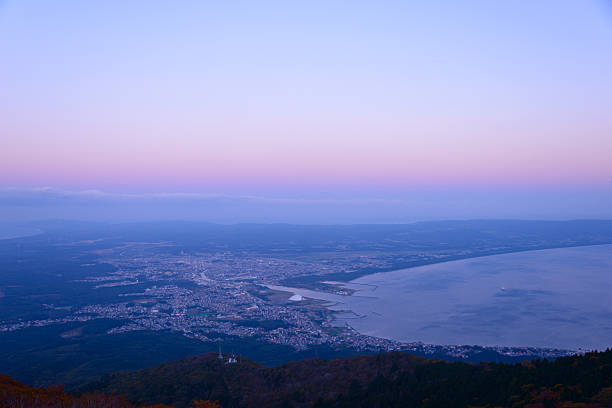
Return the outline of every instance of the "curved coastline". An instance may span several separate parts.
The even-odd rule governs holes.
[[[387,268],[366,268],[352,272],[343,272],[311,276],[286,279],[280,282],[281,286],[294,287],[291,285],[299,285],[305,288],[313,288],[308,286],[313,284],[334,281],[341,283],[353,283],[358,279],[367,276],[411,269],[425,266],[441,264],[458,261],[502,255],[533,252],[550,250],[571,248],[594,247],[612,245],[612,241],[594,244],[577,244],[561,246],[540,247],[536,248],[525,248],[513,250],[493,251],[477,254],[462,256],[452,256],[442,259],[435,259],[395,265]],[[367,285],[362,283],[356,284]]]
[[[612,287],[606,283],[605,277],[612,268],[612,244],[559,247],[481,256],[369,274],[344,284],[357,291],[352,295],[339,295],[300,288],[285,288],[306,297],[340,303],[327,306],[331,311],[350,310],[357,315],[368,315],[363,319],[352,319],[355,330],[363,334],[405,342],[416,341],[432,344],[477,344],[483,346],[514,346],[551,347],[567,349],[599,349],[611,346],[609,340],[612,329],[608,329],[612,307],[605,299]],[[376,287],[376,293],[372,293],[372,287]],[[340,322],[346,319],[335,319]]]

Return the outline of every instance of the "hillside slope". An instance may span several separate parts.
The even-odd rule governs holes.
[[[510,407],[612,407],[612,351],[556,359],[552,362],[540,361],[512,365],[497,363],[489,363],[477,365],[429,360],[402,353],[389,353],[332,360],[310,359],[270,368],[248,361],[231,364],[220,360],[213,354],[191,357],[144,370],[110,375],[88,386],[83,390],[98,390],[125,395],[131,400],[146,403],[159,402],[180,407],[188,406],[194,399],[218,400],[223,407],[464,407],[472,406],[489,407],[499,406]]]
[[[18,382],[7,376],[0,375],[0,407],[3,408],[138,408],[170,408],[163,405],[136,405],[127,401],[125,398],[114,395],[106,395],[99,392],[87,393],[79,396],[75,396],[64,392],[62,387],[36,388],[25,385]]]

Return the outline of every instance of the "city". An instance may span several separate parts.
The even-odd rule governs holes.
[[[324,276],[337,271],[350,273],[355,271],[356,259],[360,268],[383,268],[392,264],[388,255],[370,256],[350,254],[307,261],[253,254],[248,252],[238,253],[226,251],[213,253],[171,254],[172,245],[165,243],[126,243],[116,247],[95,251],[100,264],[113,265],[113,271],[86,277],[73,282],[90,286],[93,292],[111,288],[121,291],[110,301],[76,308],[44,304],[44,308],[64,315],[54,318],[5,322],[0,325],[0,332],[72,322],[84,322],[96,319],[110,319],[121,323],[109,330],[109,334],[141,330],[178,332],[187,337],[206,342],[223,342],[223,336],[246,337],[270,343],[290,346],[296,350],[305,350],[318,345],[352,349],[361,352],[405,351],[426,355],[442,355],[452,359],[467,359],[470,355],[483,350],[494,351],[502,355],[529,358],[543,357],[552,358],[576,353],[576,351],[529,347],[485,347],[465,345],[442,345],[424,344],[418,341],[406,343],[361,334],[347,324],[339,325],[334,320],[334,311],[328,309],[326,301],[299,297],[292,297],[292,293],[270,289],[268,285],[280,284],[288,279],[304,276]],[[351,295],[351,290],[323,280],[309,286],[344,296]],[[417,253],[417,259],[443,257],[437,254]],[[96,264],[82,264],[85,271]],[[445,256],[457,256],[453,252]],[[134,287],[143,288],[134,292]]]

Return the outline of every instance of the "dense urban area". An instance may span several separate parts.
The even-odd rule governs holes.
[[[234,251],[221,251],[209,253],[171,253],[172,243],[128,242],[115,247],[95,250],[96,263],[80,265],[85,272],[84,278],[74,280],[74,284],[88,285],[95,291],[112,288],[121,290],[113,300],[77,307],[44,303],[43,307],[56,315],[45,319],[8,319],[0,324],[0,332],[8,332],[26,328],[73,322],[83,322],[95,319],[112,319],[122,323],[108,330],[109,334],[143,330],[177,332],[187,337],[207,342],[223,342],[222,336],[246,337],[266,342],[291,346],[296,350],[304,350],[321,344],[364,352],[391,351],[401,350],[425,354],[446,355],[453,358],[467,358],[476,346],[460,345],[430,345],[419,342],[405,343],[360,334],[347,323],[337,324],[327,301],[300,297],[290,292],[275,290],[269,287],[289,281],[299,284],[301,277],[349,275],[356,271],[390,268],[398,259],[384,254],[341,254],[331,257],[288,258]],[[574,352],[565,350],[518,347],[488,347],[487,349],[507,356],[556,357]],[[415,251],[403,257],[418,262],[433,262],[453,257],[470,255],[466,251],[426,253]],[[310,280],[305,286],[349,297],[352,291],[340,283],[321,280]],[[88,269],[101,264],[112,265],[112,270],[87,274]],[[79,327],[61,334],[68,338],[79,334]]]

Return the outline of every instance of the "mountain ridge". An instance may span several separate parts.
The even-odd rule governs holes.
[[[125,395],[129,400],[141,403],[161,403],[185,408],[195,400],[217,400],[223,408],[246,407],[437,407],[524,407],[612,407],[612,350],[560,358],[553,361],[541,360],[516,364],[490,363],[474,364],[431,360],[399,352],[334,359],[313,358],[292,362],[275,367],[266,367],[242,358],[240,363],[229,364],[212,353],[183,359],[142,370],[112,374],[81,388],[81,392],[97,390],[107,393]]]

